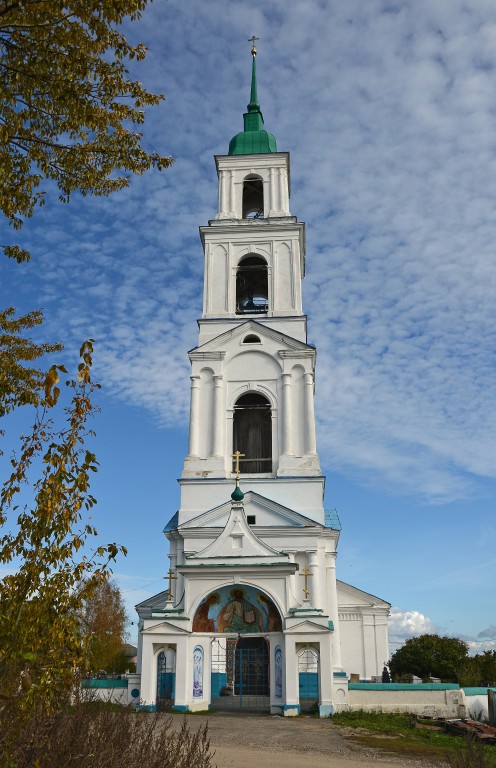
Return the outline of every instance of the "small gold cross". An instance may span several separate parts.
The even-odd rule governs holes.
[[[254,35],[252,37],[247,40],[252,43],[252,47],[251,52],[252,55],[256,55],[257,51],[255,43],[256,43],[256,41],[260,39]]]
[[[240,453],[238,449],[236,452],[232,454],[232,456],[235,460],[236,464],[235,470],[236,474],[236,480],[239,480],[240,471],[239,470],[239,461],[241,457],[245,457],[245,454]]]
[[[168,599],[172,600],[173,595],[172,594],[172,582],[173,580],[177,580],[178,577],[173,575],[174,571],[170,567],[168,574],[168,575],[164,576],[164,579],[169,579],[169,585],[168,589],[166,593],[168,595]]]
[[[305,578],[305,582],[303,590],[306,600],[310,594],[310,590],[308,588],[308,578],[312,576],[313,575],[309,570],[307,566],[306,564],[303,570],[303,571],[299,574]]]

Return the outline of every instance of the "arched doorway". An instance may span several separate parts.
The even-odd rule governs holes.
[[[319,653],[314,647],[308,647],[301,650],[298,655],[299,691],[300,711],[313,711],[318,709],[319,699]]]
[[[169,648],[160,652],[157,658],[157,695],[156,706],[157,710],[162,711],[168,710],[173,702],[175,694],[175,661],[176,655],[174,649]]]
[[[256,392],[250,392],[240,397],[236,402],[234,408],[233,431],[233,452],[239,451],[243,456],[240,460],[240,473],[245,474],[272,472],[272,423],[270,403],[266,397]]]
[[[282,632],[282,620],[278,608],[270,597],[253,586],[236,584],[222,586],[205,596],[197,607],[193,620],[193,632],[211,634],[211,703],[214,708],[225,710],[242,709],[267,712],[270,708],[270,672],[269,635]]]
[[[269,711],[270,707],[270,665],[268,639],[263,635],[258,636],[231,638],[216,637],[212,644],[211,704],[213,708],[223,710]]]

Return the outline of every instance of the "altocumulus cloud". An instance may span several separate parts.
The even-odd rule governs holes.
[[[31,231],[40,258],[38,294],[56,329],[64,328],[65,343],[92,335],[97,339],[99,376],[116,397],[148,408],[162,425],[184,425],[188,407],[188,362],[184,351],[196,344],[194,320],[201,312],[202,256],[196,229],[215,215],[216,181],[211,154],[226,152],[230,137],[239,130],[248,95],[249,61],[241,46],[251,28],[259,34],[259,90],[267,128],[275,133],[280,150],[292,150],[293,212],[308,223],[307,270],[304,299],[309,318],[310,340],[318,345],[317,410],[324,463],[370,483],[417,493],[434,502],[476,495],[485,479],[496,477],[496,419],[493,399],[496,383],[494,315],[496,218],[496,133],[494,117],[494,71],[496,64],[496,6],[483,0],[418,0],[414,3],[309,0],[299,3],[253,1],[249,7],[223,0],[214,4],[171,2],[150,7],[135,35],[146,42],[152,53],[138,77],[151,86],[167,92],[168,101],[148,116],[146,143],[177,158],[173,169],[133,181],[131,188],[107,201],[85,200],[67,209],[46,207],[43,230],[36,224]],[[402,630],[429,620],[413,611]]]

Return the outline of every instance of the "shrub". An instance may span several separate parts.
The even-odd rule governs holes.
[[[179,730],[173,729],[173,718],[159,713],[148,713],[138,714],[127,708],[112,712],[106,705],[98,706],[95,701],[88,704],[82,703],[48,715],[40,708],[20,718],[18,708],[7,704],[0,713],[0,765],[8,768],[120,768],[124,765],[142,765],[148,768],[211,768],[212,755],[206,726],[192,732],[184,720]]]

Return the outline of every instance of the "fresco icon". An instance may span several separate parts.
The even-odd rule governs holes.
[[[266,595],[253,587],[236,585],[223,587],[211,593],[200,603],[193,620],[193,632],[235,633],[239,634],[277,632],[282,631],[282,624],[280,615],[272,600]]]

